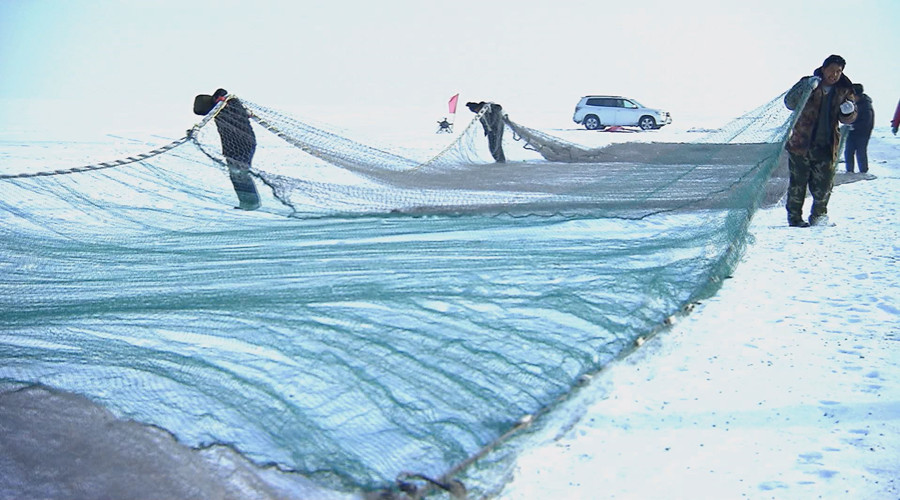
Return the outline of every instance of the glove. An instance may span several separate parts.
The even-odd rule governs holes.
[[[897,135],[898,131],[898,127],[892,127],[892,133],[895,135]]]
[[[850,100],[846,100],[841,104],[840,109],[843,114],[848,115],[854,112],[856,108],[855,103]]]
[[[821,78],[817,76],[811,76],[813,77],[809,77],[809,79],[810,89],[814,89],[817,88],[821,80]]]

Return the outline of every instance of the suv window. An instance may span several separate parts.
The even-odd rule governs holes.
[[[607,98],[588,98],[585,104],[591,106],[606,107],[622,107],[621,99]]]

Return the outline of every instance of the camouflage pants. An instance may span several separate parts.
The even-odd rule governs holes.
[[[833,154],[830,148],[811,149],[806,155],[790,154],[789,161],[790,180],[788,189],[786,207],[789,221],[802,221],[803,206],[808,189],[813,198],[813,202],[810,214],[813,217],[819,217],[827,214],[827,206],[832,191],[835,173],[835,166],[833,160]]]

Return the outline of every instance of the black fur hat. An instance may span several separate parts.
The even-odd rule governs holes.
[[[196,96],[194,101],[193,110],[194,114],[202,116],[206,115],[211,111],[215,104],[215,99],[209,95],[202,94]]]
[[[838,64],[842,68],[846,67],[846,62],[844,58],[838,55],[833,54],[826,58],[821,67],[824,68],[832,64]]]
[[[479,112],[486,102],[482,101],[477,103],[475,102],[467,102],[466,105],[469,110],[475,113]]]

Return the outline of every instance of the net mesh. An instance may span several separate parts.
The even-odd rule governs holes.
[[[276,464],[338,490],[394,488],[397,477],[411,471],[443,480],[465,476],[467,465],[498,441],[516,434],[524,416],[543,414],[578,386],[578,379],[621,355],[687,305],[714,292],[736,264],[745,243],[747,224],[757,206],[778,202],[787,186],[782,148],[792,118],[779,97],[723,127],[674,143],[634,141],[590,147],[602,133],[570,130],[555,135],[520,125],[507,116],[502,140],[506,163],[493,161],[479,113],[463,131],[404,148],[372,146],[334,130],[240,99],[248,124],[216,119],[236,98],[216,106],[184,142],[151,156],[135,156],[145,144],[4,144],[5,179],[0,181],[2,271],[0,279],[0,378],[8,387],[38,383],[85,395],[125,417],[162,427],[189,445],[228,444],[258,464]],[[113,168],[82,168],[83,160],[102,153],[134,159]],[[253,213],[229,208],[247,201],[249,179],[262,206]],[[32,176],[51,160],[64,175]]]
[[[667,210],[713,207],[728,202],[726,192],[739,188],[749,175],[771,173],[765,169],[781,155],[780,139],[785,135],[788,115],[779,98],[719,129],[686,143],[626,143],[591,149],[518,124],[507,118],[504,149],[511,160],[499,168],[486,168],[486,163],[491,163],[478,114],[455,141],[433,156],[418,159],[368,146],[250,102],[244,102],[254,122],[290,147],[268,147],[253,158],[252,174],[269,186],[281,202],[299,215],[378,214],[386,212],[429,213],[468,213],[555,214],[638,217]],[[213,158],[219,149],[219,138],[213,129],[205,128],[194,139]]]

